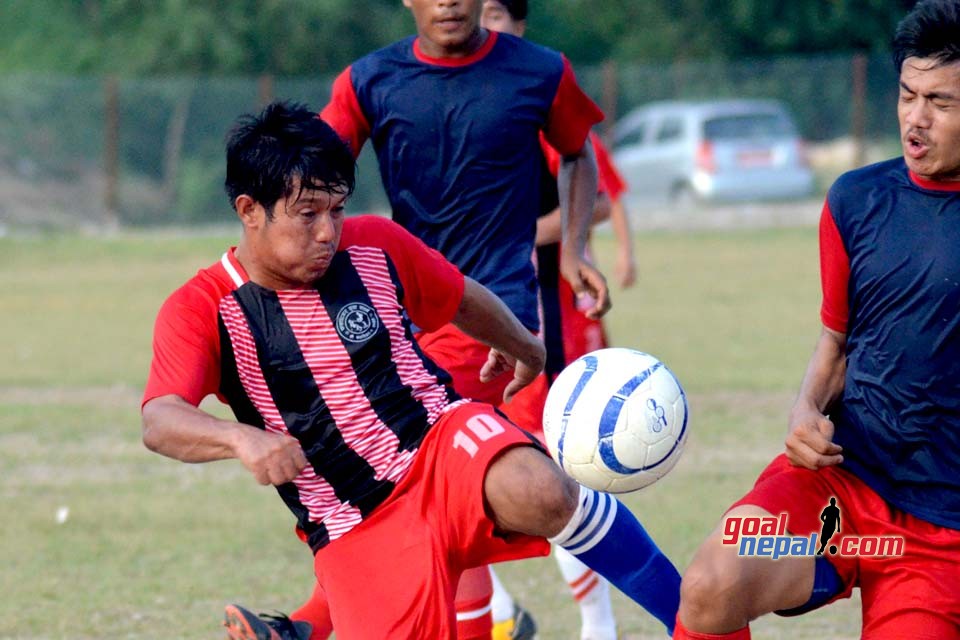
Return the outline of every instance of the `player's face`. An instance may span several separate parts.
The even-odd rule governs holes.
[[[960,181],[960,62],[936,66],[934,60],[911,57],[905,60],[900,73],[900,91],[898,105],[898,113],[902,145],[907,166],[916,174],[925,179],[943,181]]]
[[[343,224],[345,195],[311,190],[300,193],[296,188],[288,199],[280,199],[274,207],[272,220],[268,219],[262,206],[256,203],[249,219],[242,216],[246,228],[245,241],[253,267],[244,262],[254,281],[263,286],[275,289],[289,289],[309,287],[326,272],[339,244]]]
[[[481,21],[481,26],[489,30],[494,31],[511,34],[522,38],[525,30],[525,21],[520,21],[514,20],[508,10],[497,0],[484,0]]]
[[[403,0],[403,4],[412,11],[416,24],[421,49],[426,55],[439,58],[448,57],[463,57],[472,54],[482,46],[486,36],[480,27],[480,19],[482,0]]]

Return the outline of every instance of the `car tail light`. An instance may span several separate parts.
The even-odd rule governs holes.
[[[711,142],[707,141],[702,141],[698,147],[695,159],[695,163],[697,168],[711,174],[716,173],[716,165],[713,146]]]

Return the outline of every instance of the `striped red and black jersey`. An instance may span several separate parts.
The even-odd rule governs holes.
[[[273,291],[250,281],[231,248],[219,262],[201,271],[168,299],[158,315],[154,337],[154,356],[143,402],[172,393],[195,405],[212,393],[231,406],[239,422],[297,438],[309,463],[293,482],[276,487],[315,551],[346,533],[382,503],[408,471],[425,435],[440,416],[459,400],[452,388],[450,376],[420,352],[411,332],[411,322],[428,331],[452,321],[463,295],[463,276],[452,264],[397,225],[382,218],[363,216],[346,220],[340,246],[326,273],[309,289]]]

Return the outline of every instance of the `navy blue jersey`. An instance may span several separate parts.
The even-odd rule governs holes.
[[[527,328],[537,329],[536,278],[531,259],[534,243],[536,218],[540,210],[539,180],[541,169],[539,131],[563,154],[579,152],[591,126],[603,117],[596,105],[578,88],[568,62],[559,53],[508,35],[492,33],[478,52],[464,59],[430,59],[420,52],[415,37],[408,38],[358,60],[336,80],[331,101],[321,114],[358,153],[364,141],[370,137],[377,153],[382,180],[391,205],[393,219],[459,267],[461,271],[499,295]]]
[[[843,397],[833,416],[836,442],[844,448],[844,465],[893,505],[930,522],[960,530],[960,190],[960,184],[928,183],[910,174],[902,157],[844,174],[829,191],[821,228],[825,299],[822,314],[825,326],[847,333],[847,365]]]

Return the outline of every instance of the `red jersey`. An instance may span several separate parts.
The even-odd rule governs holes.
[[[429,331],[453,320],[463,295],[463,277],[453,265],[397,225],[379,217],[363,216],[345,221],[340,246],[326,273],[309,289],[275,291],[252,283],[230,248],[219,262],[200,272],[168,298],[157,318],[154,337],[154,356],[143,402],[172,393],[195,405],[212,393],[231,406],[239,422],[298,438],[309,463],[293,482],[276,487],[315,550],[346,533],[382,503],[407,473],[426,433],[457,399],[448,375],[422,354],[412,337],[411,322]]]
[[[598,169],[598,192],[607,194],[613,202],[619,199],[626,190],[626,183],[614,165],[608,149],[600,137],[591,131],[589,135],[589,139],[593,145]],[[547,168],[555,180],[559,170],[560,156],[558,152],[542,134],[541,136],[541,150],[546,160]]]

